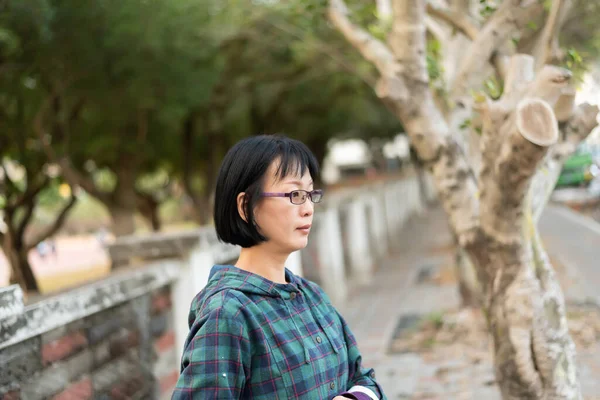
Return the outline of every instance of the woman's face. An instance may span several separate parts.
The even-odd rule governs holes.
[[[264,197],[258,203],[254,211],[254,217],[262,235],[268,238],[268,241],[262,244],[278,252],[290,253],[306,247],[313,217],[314,205],[309,197],[302,205],[292,204],[289,197]],[[302,176],[291,174],[279,180],[276,174],[278,162],[274,162],[268,169],[264,179],[263,192],[278,193],[288,193],[295,190],[313,191],[313,180],[308,171]]]

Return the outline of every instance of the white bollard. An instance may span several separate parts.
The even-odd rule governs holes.
[[[398,233],[396,229],[398,216],[398,200],[394,198],[394,186],[390,184],[386,184],[383,189],[383,193],[384,205],[386,220],[386,229],[389,243],[394,243],[397,237],[397,233]]]
[[[371,223],[372,226],[371,233],[376,253],[376,257],[380,260],[387,254],[388,246],[386,228],[385,214],[383,210],[383,206],[379,196],[375,193],[370,199]]]
[[[191,303],[194,297],[206,286],[210,272],[214,264],[212,254],[205,241],[201,241],[198,245],[191,250],[187,257],[182,259],[179,278],[174,285],[174,290],[172,295],[173,301],[174,322],[175,342],[178,362],[180,361],[185,341],[189,331],[188,322],[188,316]]]
[[[356,277],[356,282],[362,285],[371,283],[373,271],[373,259],[369,247],[368,237],[369,229],[367,225],[366,211],[365,202],[360,198],[356,198],[350,203],[349,208],[348,232],[350,263],[354,277]]]
[[[302,264],[300,251],[296,251],[296,252],[291,253],[286,261],[285,266],[288,269],[295,275],[299,276],[303,276]]]
[[[391,222],[392,242],[397,237],[403,216],[403,210],[405,199],[401,196],[403,196],[401,182],[395,182],[389,186],[389,196],[392,200],[390,203],[393,210],[391,217]]]
[[[329,207],[318,214],[319,221],[315,238],[317,240],[319,271],[321,279],[321,286],[335,305],[339,305],[346,300],[348,291],[347,286],[347,281],[344,264],[344,257],[338,207]]]

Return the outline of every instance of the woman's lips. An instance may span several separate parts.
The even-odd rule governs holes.
[[[307,225],[302,226],[296,229],[299,230],[304,233],[308,233],[310,231],[311,225],[309,224]]]

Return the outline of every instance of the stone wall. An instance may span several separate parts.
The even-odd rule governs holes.
[[[0,400],[21,399],[25,400],[46,399],[144,399],[169,398],[178,376],[178,353],[176,349],[171,296],[171,287],[176,267],[172,265],[157,265],[140,271],[125,271],[120,276],[22,308],[11,314],[7,307],[0,307],[0,327],[2,331],[0,346]],[[13,297],[19,297],[19,289],[12,287]]]

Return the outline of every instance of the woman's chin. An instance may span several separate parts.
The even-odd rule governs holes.
[[[308,243],[308,238],[306,237],[292,242],[289,247],[291,251],[289,252],[294,252],[306,248],[306,247]]]

